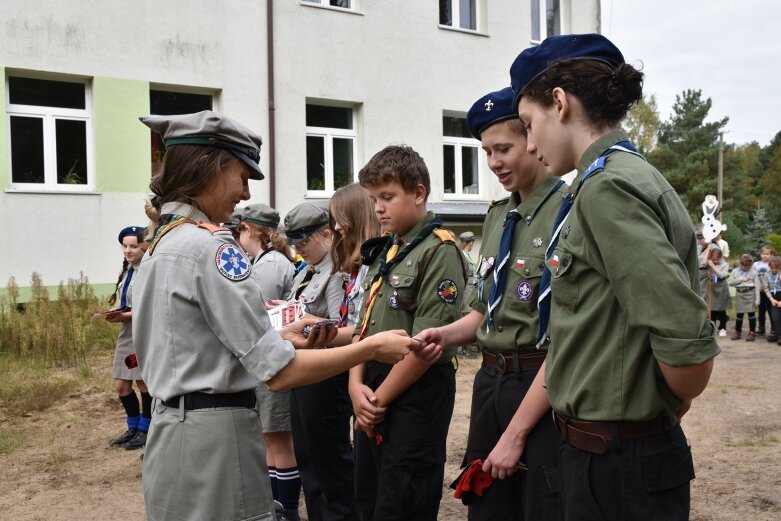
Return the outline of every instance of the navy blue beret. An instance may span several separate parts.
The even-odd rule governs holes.
[[[136,226],[131,226],[122,229],[119,233],[118,240],[121,245],[123,239],[127,236],[133,236],[140,237],[144,235],[146,231],[144,227]]]
[[[510,67],[511,84],[513,92],[513,107],[517,108],[522,89],[530,82],[545,71],[552,64],[564,59],[589,59],[600,60],[615,66],[625,63],[623,55],[617,47],[605,37],[599,34],[589,34],[552,36],[547,38],[537,46],[523,50]]]
[[[513,103],[513,91],[511,87],[506,87],[504,89],[486,94],[474,103],[467,114],[467,126],[471,134],[477,139],[481,139],[481,133],[490,126],[501,121],[519,118],[516,107]]]

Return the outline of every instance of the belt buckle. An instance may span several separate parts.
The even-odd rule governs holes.
[[[497,353],[495,356],[496,364],[496,368],[502,372],[502,373],[506,373],[507,366],[505,358],[501,353]]]

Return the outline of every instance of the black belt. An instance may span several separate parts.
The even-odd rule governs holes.
[[[180,402],[180,398],[184,398],[184,408],[187,410],[193,410],[211,408],[235,407],[254,408],[256,403],[256,395],[254,390],[247,390],[234,393],[211,394],[200,392],[193,392],[181,396],[177,396],[162,402],[163,405],[170,408],[179,408]]]

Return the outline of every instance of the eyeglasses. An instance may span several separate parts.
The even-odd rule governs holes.
[[[314,238],[315,234],[313,233],[303,240],[298,243],[297,246],[300,247],[306,247],[311,243]]]

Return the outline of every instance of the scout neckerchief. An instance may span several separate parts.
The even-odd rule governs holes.
[[[121,292],[120,301],[120,309],[123,310],[127,309],[127,293],[129,286],[131,280],[134,272],[132,264],[127,271],[126,275]]]
[[[497,257],[498,263],[493,272],[493,285],[489,293],[487,309],[486,332],[489,333],[493,322],[493,314],[502,299],[510,256],[513,236],[516,224],[522,217],[516,207],[508,212],[503,225],[503,232],[500,241],[499,253]],[[560,189],[564,182],[560,179],[553,187],[538,206],[535,212],[540,209],[549,198]],[[528,222],[532,221],[529,217]]]
[[[340,322],[339,327],[346,327],[349,314],[349,308],[350,296],[355,286],[358,277],[359,269],[354,269],[351,273],[348,280],[347,279],[342,301],[340,305]]]
[[[308,286],[316,271],[314,266],[309,266],[306,273],[304,277],[301,281],[295,293],[295,298],[299,299],[304,289]]]
[[[539,327],[536,346],[538,350],[545,343],[550,315],[550,288],[552,276],[548,263],[555,266],[558,264],[558,258],[553,253],[558,243],[560,232],[573,204],[576,190],[571,190],[562,202],[554,223],[552,237],[545,254],[545,267],[543,271],[538,299],[539,321]],[[593,174],[603,169],[608,156],[614,152],[619,151],[631,153],[645,159],[629,141],[624,140],[613,145],[604,150],[599,156],[586,170],[579,179],[578,188]]]
[[[156,231],[150,247],[148,249],[148,255],[152,255],[157,245],[164,235],[179,226],[186,223],[198,224],[193,220],[180,215],[170,214],[165,215],[161,216],[159,228]]]
[[[414,248],[436,229],[442,226],[442,221],[436,216],[429,224],[425,226],[415,238],[411,242],[400,249],[400,245],[403,241],[400,235],[389,236],[382,252],[379,257],[380,261],[379,272],[374,276],[370,285],[370,290],[365,307],[366,309],[361,327],[360,335],[360,339],[364,338],[366,334],[372,310],[375,303],[377,294],[391,269],[402,260]]]

